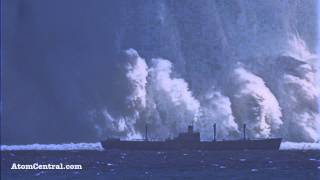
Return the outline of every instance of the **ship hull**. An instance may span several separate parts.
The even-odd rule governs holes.
[[[107,140],[101,142],[102,147],[106,150],[116,149],[121,150],[149,150],[156,151],[179,150],[202,150],[206,151],[237,150],[279,150],[281,142],[281,138],[272,138],[274,139],[252,140],[241,140],[219,141],[212,141],[190,142],[166,141],[133,141]]]

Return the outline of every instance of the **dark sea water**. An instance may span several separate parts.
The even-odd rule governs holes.
[[[141,179],[233,179],[280,179],[315,180],[320,179],[320,151],[225,151],[221,152],[191,151],[178,151],[163,152],[141,151],[64,151],[41,151],[1,151],[1,178],[5,180],[10,179],[50,179],[54,180],[59,179]],[[11,170],[12,163],[29,164],[37,163],[42,164],[82,164],[83,170]]]

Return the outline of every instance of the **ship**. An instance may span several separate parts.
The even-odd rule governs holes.
[[[128,150],[151,151],[188,150],[213,151],[221,151],[248,150],[279,150],[282,138],[253,139],[246,138],[246,124],[243,125],[243,138],[235,140],[217,140],[216,135],[216,123],[213,127],[214,131],[214,136],[212,141],[201,141],[200,136],[200,132],[194,131],[193,126],[189,125],[186,132],[181,133],[176,137],[172,139],[167,139],[163,141],[157,140],[148,140],[148,128],[146,124],[145,129],[145,139],[141,140],[122,140],[118,138],[110,138],[106,140],[101,142],[102,147],[106,150]]]

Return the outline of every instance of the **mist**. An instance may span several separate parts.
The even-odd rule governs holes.
[[[318,73],[319,47],[319,2],[315,0],[306,1],[286,0],[275,2],[259,0],[255,1],[241,0],[221,1],[205,0],[197,1],[187,0],[182,2],[170,0],[160,1],[92,1],[78,0],[62,1],[36,0],[32,1],[8,0],[3,2],[2,21],[2,71],[1,92],[2,102],[1,125],[1,140],[3,144],[94,142],[112,136],[130,139],[142,138],[145,124],[149,124],[152,138],[162,139],[173,136],[186,129],[187,125],[193,123],[196,129],[202,132],[202,139],[212,139],[212,125],[217,122],[218,130],[218,138],[239,138],[243,122],[247,124],[249,138],[283,137],[286,141],[305,142],[317,142],[320,136]]]

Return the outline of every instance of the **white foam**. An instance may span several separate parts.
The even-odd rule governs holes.
[[[127,62],[126,67],[127,73],[126,75],[130,83],[131,88],[132,86],[132,91],[130,96],[128,98],[128,102],[129,100],[131,106],[135,108],[145,108],[146,104],[146,88],[148,72],[148,67],[144,59],[141,58],[136,50],[132,49],[126,50],[126,54],[130,59],[131,60]]]
[[[190,90],[187,82],[183,78],[179,78],[174,75],[173,64],[168,60],[158,58],[158,59],[151,59],[151,65],[149,69],[148,86],[147,93],[148,91],[148,100],[146,121],[152,126],[157,128],[153,133],[154,137],[166,138],[170,136],[175,136],[179,132],[184,131],[187,126],[193,122],[197,122],[200,109],[200,105],[199,101],[195,98]]]
[[[201,139],[206,140],[211,140],[212,138],[213,126],[212,128],[213,123],[217,123],[217,131],[220,133],[216,136],[219,138],[232,138],[234,134],[238,134],[238,127],[232,114],[231,102],[229,98],[223,95],[218,91],[213,90],[215,89],[210,89],[201,100],[201,117],[195,125],[201,132]]]
[[[152,137],[160,139],[176,136],[180,132],[185,131],[187,125],[194,124],[195,129],[201,131],[201,139],[208,140],[212,138],[213,124],[217,122],[218,138],[227,138],[239,137],[242,124],[246,122],[248,135],[253,138],[282,137],[286,140],[293,141],[316,142],[319,138],[320,123],[318,114],[315,110],[316,100],[319,94],[314,85],[314,74],[312,65],[301,62],[299,67],[295,61],[285,65],[291,70],[271,80],[278,86],[272,85],[267,77],[254,71],[240,62],[238,67],[232,70],[228,89],[229,93],[225,93],[222,89],[208,81],[209,91],[194,95],[187,81],[176,72],[171,61],[159,58],[155,58],[148,61],[139,56],[138,52],[133,49],[129,49],[125,52],[124,73],[130,93],[126,94],[127,106],[121,113],[108,112],[108,107],[90,110],[89,115],[92,120],[97,131],[98,137],[113,135],[129,139],[140,139],[145,130],[143,124],[147,123],[152,129]],[[297,41],[294,46],[303,48],[303,42]],[[301,54],[301,58],[310,57]],[[284,71],[280,67],[278,71]]]
[[[315,57],[315,55],[311,53],[307,46],[305,42],[300,36],[299,34],[288,34],[288,38],[287,43],[288,44],[283,53],[284,55],[293,57],[301,61],[306,61]]]
[[[191,112],[195,116],[197,115],[200,107],[200,103],[194,97],[189,89],[188,84],[184,79],[172,77],[173,71],[173,67],[172,63],[168,60],[157,58],[159,59],[152,59],[152,63],[153,65],[150,70],[151,76],[154,83],[152,85],[154,86],[153,89],[157,93],[163,95],[160,99],[165,99],[171,104],[176,107],[183,106],[182,110]],[[196,120],[197,117],[193,117],[192,119]],[[163,105],[166,103],[162,101]]]
[[[100,143],[71,143],[67,144],[38,144],[20,145],[1,145],[1,151],[8,151],[27,150],[94,150],[99,151],[103,150],[103,149]]]
[[[289,142],[282,142],[280,148],[282,150],[320,150],[320,143],[305,143]]]
[[[88,150],[101,151],[104,149],[103,148],[99,142],[95,143],[79,143],[59,144],[38,144],[18,145],[1,145],[1,151],[9,151],[28,150],[68,150],[66,151],[73,150]],[[287,142],[282,142],[280,148],[280,150],[320,150],[320,143],[307,143]],[[246,159],[240,159],[240,161],[244,160]],[[187,155],[189,154],[185,154],[183,155]]]
[[[233,111],[239,124],[246,123],[248,126],[248,131],[252,136],[256,138],[265,137],[269,137],[273,133],[279,131],[280,127],[283,123],[281,119],[282,115],[280,106],[275,96],[267,86],[262,78],[256,75],[241,67],[234,69],[234,76],[237,87],[235,95],[233,98],[233,102],[234,106]]]

